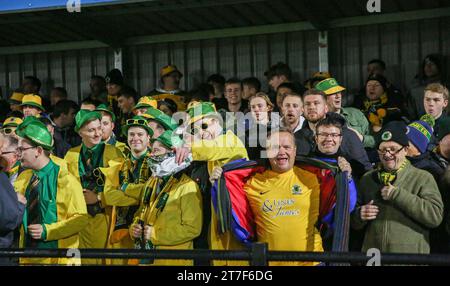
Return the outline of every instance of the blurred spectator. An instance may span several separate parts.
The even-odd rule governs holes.
[[[242,80],[242,89],[243,87],[242,98],[245,100],[249,100],[249,98],[257,94],[261,89],[261,84],[259,80],[257,78],[253,77],[249,77]]]
[[[90,88],[90,93],[89,97],[92,99],[97,100],[103,103],[107,103],[107,95],[106,82],[104,77],[97,75],[93,75],[90,80],[89,84]]]
[[[54,124],[54,134],[55,142],[63,141],[68,143],[72,148],[81,144],[81,139],[78,134],[74,131],[75,121],[75,117],[76,113],[81,109],[74,101],[70,100],[61,100],[55,105],[54,110],[50,118]]]
[[[52,109],[56,104],[57,102],[64,99],[68,99],[68,95],[66,89],[62,87],[56,87],[52,89],[50,93],[50,98]]]
[[[18,111],[22,112],[22,108],[21,103],[22,103],[22,99],[24,95],[21,91],[17,90],[15,91],[14,91],[8,100],[10,110],[13,111]]]
[[[357,108],[363,111],[369,121],[372,133],[376,133],[381,129],[383,125],[390,121],[401,120],[406,114],[404,103],[400,97],[390,94],[385,82],[387,82],[385,77],[380,75],[372,75],[367,79],[366,86],[366,94],[363,100]]]
[[[168,98],[174,101],[177,105],[177,109],[183,112],[186,108],[187,93],[180,89],[180,82],[183,75],[179,69],[174,65],[168,65],[161,68],[160,73],[160,79],[161,87],[156,88],[149,93],[148,96],[151,96],[158,101],[163,99]]]
[[[385,70],[386,72],[386,65],[384,61],[380,59],[373,59],[368,62],[367,67],[367,77],[370,77],[374,75],[380,75],[384,77],[386,77]],[[400,90],[393,85],[390,81],[386,80],[386,86],[388,93],[402,100],[404,100],[404,99],[403,95]],[[361,101],[363,101],[366,93],[366,89],[364,85],[360,90],[359,94],[357,95],[355,99],[354,104],[355,105],[361,104]]]
[[[94,100],[90,98],[85,98],[81,103],[80,109],[84,110],[88,110],[92,111],[95,110],[97,106],[101,104],[101,102],[96,100]]]
[[[444,85],[446,84],[446,68],[444,58],[442,55],[436,54],[432,54],[425,57],[420,68],[419,72],[414,79],[409,90],[407,94],[408,111],[410,119],[414,120],[418,118],[425,113],[424,104],[423,106],[424,92],[426,86],[432,83],[440,83]]]

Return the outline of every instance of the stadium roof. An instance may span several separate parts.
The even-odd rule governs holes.
[[[83,48],[110,46],[115,48],[135,44],[161,42],[267,33],[279,31],[322,30],[348,26],[443,17],[450,15],[450,0],[381,0],[381,13],[369,13],[366,7],[368,0],[192,0],[115,0],[81,0],[81,13],[69,13],[66,8],[66,0],[36,1],[14,0],[0,3],[0,54],[21,46],[36,47],[36,51],[62,49],[68,46]]]

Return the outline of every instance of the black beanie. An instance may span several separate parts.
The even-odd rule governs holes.
[[[123,82],[123,77],[121,71],[118,69],[114,69],[110,71],[109,71],[106,76],[105,79],[106,83],[115,84],[122,86],[124,81]]]
[[[387,89],[387,79],[383,76],[378,74],[374,74],[369,76],[366,82],[366,87],[368,82],[374,80],[379,82],[383,88],[386,93]]]
[[[407,135],[407,128],[406,124],[402,121],[392,121],[388,123],[381,129],[376,136],[376,148],[378,149],[380,144],[383,142],[393,141],[403,146],[409,146],[409,139]]]

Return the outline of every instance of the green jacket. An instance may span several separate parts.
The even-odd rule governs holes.
[[[354,129],[360,133],[363,137],[363,144],[365,148],[374,148],[375,144],[375,140],[373,136],[370,131],[370,126],[368,121],[365,115],[358,109],[350,107],[346,107],[341,109],[341,115],[346,119],[348,127]]]
[[[381,252],[394,253],[421,253],[426,254],[430,252],[429,237],[429,229],[439,226],[443,218],[443,204],[438,187],[432,175],[425,171],[416,168],[409,164],[401,171],[393,185],[396,187],[392,192],[390,199],[386,201],[382,199],[380,190],[384,186],[379,182],[376,169],[367,173],[360,179],[357,208],[352,215],[352,226],[357,229],[361,229],[367,224],[362,250],[364,252],[371,248],[378,248]],[[370,202],[372,199],[379,208],[377,219],[367,222],[361,220],[360,211],[361,206]]]

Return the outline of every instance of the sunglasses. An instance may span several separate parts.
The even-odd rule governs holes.
[[[147,125],[147,121],[142,119],[128,119],[126,122],[127,125],[132,125],[136,124],[141,125]]]
[[[12,134],[15,130],[16,129],[6,127],[6,128],[3,129],[3,133],[7,135]]]
[[[97,168],[93,170],[93,175],[96,179],[96,184],[99,186],[104,186],[105,184],[105,183],[102,172],[101,173],[100,169]]]
[[[190,134],[194,135],[198,134],[200,130],[204,130],[208,129],[209,125],[206,123],[202,123],[201,126],[195,126],[191,127],[190,132]]]

